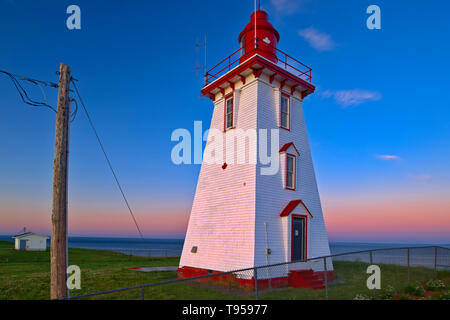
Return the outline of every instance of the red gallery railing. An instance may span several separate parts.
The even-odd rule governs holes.
[[[312,79],[311,73],[312,69],[284,52],[274,47],[277,56],[277,60],[276,65],[298,77],[310,83],[311,83]],[[244,52],[244,48],[240,48],[235,51],[206,72],[205,79],[205,86],[214,81],[232,69],[240,64],[240,59]]]
[[[232,69],[236,66],[239,65],[240,57],[242,56],[244,49],[240,48],[239,49],[235,51],[206,72],[205,79],[206,85],[214,81],[219,78],[224,74]]]

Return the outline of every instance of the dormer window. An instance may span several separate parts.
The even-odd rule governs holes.
[[[290,100],[288,95],[282,93],[281,98],[280,118],[280,127],[289,130],[290,128]]]
[[[233,100],[233,96],[231,96],[225,99],[225,130],[232,128],[233,128],[234,125],[233,120],[234,111]]]

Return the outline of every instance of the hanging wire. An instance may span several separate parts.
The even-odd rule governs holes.
[[[77,96],[85,113],[91,127],[96,137],[100,147],[103,153],[110,170],[118,187],[120,191],[124,201],[128,209],[140,236],[144,241],[144,238],[137,221],[125,194],[121,185],[114,170],[100,138],[95,127],[91,118],[83,101],[76,85],[76,79],[72,78],[72,83],[74,87]]]
[[[31,106],[38,107],[47,107],[56,113],[56,109],[48,104],[47,98],[43,86],[48,87],[59,88],[58,84],[34,79],[17,75],[0,69],[0,73],[4,74],[10,78],[18,92],[23,102]],[[90,125],[96,137],[100,147],[104,155],[110,170],[118,187],[135,225],[140,236],[144,241],[144,238],[137,221],[120,183],[110,161],[95,127],[92,120],[82,99],[75,82],[78,80],[72,77],[71,82],[75,89],[76,94],[87,117]],[[27,92],[20,83],[19,81],[26,81],[38,86],[42,92],[45,102],[37,101],[30,98]],[[70,121],[73,122],[77,115],[79,107],[76,99],[69,97],[69,103],[75,103],[75,109],[70,116]],[[69,92],[74,92],[70,88]],[[58,71],[56,75],[60,75]]]
[[[53,83],[49,82],[42,81],[25,77],[18,76],[3,70],[0,70],[0,73],[7,75],[13,83],[19,94],[23,102],[31,106],[36,107],[46,107],[56,112],[56,109],[50,105],[49,105],[44,91],[41,85],[58,88],[58,85]],[[37,101],[30,98],[27,91],[23,87],[18,80],[26,81],[38,86],[39,86],[43,94],[44,98],[46,102]]]
[[[20,80],[31,82],[36,84],[37,83],[41,84],[45,86],[56,88],[57,88],[60,86],[56,83],[50,82],[34,79],[27,77],[15,74],[12,74],[12,75]]]
[[[78,111],[78,104],[77,100],[71,97],[69,99],[70,104],[71,103],[75,103],[75,109],[72,113],[70,117],[71,118],[70,122],[72,123],[75,119],[77,115]]]

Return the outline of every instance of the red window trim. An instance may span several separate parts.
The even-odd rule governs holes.
[[[224,97],[224,132],[228,130],[232,129],[235,127],[234,118],[234,99],[233,92]],[[232,126],[227,128],[227,102],[231,97],[232,99]]]
[[[291,116],[290,109],[290,96],[287,94],[283,92],[281,93],[280,106],[280,114],[279,127],[285,130],[290,131],[290,120]],[[283,115],[282,108],[282,98],[283,96],[287,98],[288,103],[287,107],[288,113],[287,111],[288,117],[288,127],[286,127],[282,126],[282,113]]]
[[[285,167],[285,189],[295,191],[296,189],[296,178],[297,174],[296,169],[296,160],[297,156],[293,154],[287,153],[286,152]],[[287,160],[289,156],[293,157],[294,158],[293,165],[294,174],[293,175],[293,187],[288,187],[287,184],[287,177],[288,173],[287,166]]]
[[[302,215],[292,214],[291,217],[291,241],[290,245],[291,249],[291,261],[293,261],[293,219],[296,218],[304,218],[305,220],[305,224],[304,247],[305,259],[308,259],[307,249],[308,239],[308,216],[306,215]]]

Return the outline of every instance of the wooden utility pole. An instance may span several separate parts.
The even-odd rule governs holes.
[[[60,73],[57,108],[55,140],[55,148],[53,168],[53,195],[52,218],[51,255],[51,272],[50,299],[62,298],[67,296],[66,278],[67,266],[67,222],[68,200],[68,164],[69,142],[70,109],[69,100],[69,95],[71,76],[70,67],[62,63],[60,65]]]

